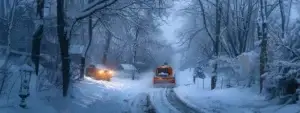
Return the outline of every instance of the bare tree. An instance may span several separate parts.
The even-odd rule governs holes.
[[[219,56],[219,47],[221,27],[221,19],[222,5],[220,1],[218,0],[216,0],[216,21],[215,36],[216,42],[215,40],[214,47],[214,52],[215,52],[214,56],[217,57]],[[218,66],[217,62],[215,62],[214,67],[213,74],[211,80],[211,88],[212,90],[216,88],[217,76],[217,70]]]
[[[268,39],[267,34],[268,36],[268,30],[267,15],[267,1],[265,0],[260,0],[260,18],[261,20],[260,25],[258,29],[259,31],[258,36],[261,41],[261,45],[260,62],[260,92],[262,92],[263,82],[263,75],[264,75],[266,71],[268,58],[267,57],[267,45]]]
[[[282,32],[281,30],[282,34],[281,32],[281,38],[283,38],[284,40],[285,36],[285,28],[286,24],[285,26],[286,22],[285,24],[286,20],[285,22],[286,18],[284,10],[284,5],[283,7],[284,3],[283,5],[283,0],[278,0],[280,9],[281,19],[281,28]]]
[[[110,46],[112,38],[112,33],[111,32],[107,30],[106,33],[105,45],[102,59],[102,63],[105,65],[107,65],[107,58],[109,51]]]
[[[39,63],[40,51],[41,41],[43,37],[44,27],[44,7],[45,1],[43,0],[38,0],[36,1],[37,5],[37,9],[36,10],[40,20],[39,21],[37,29],[34,34],[33,36],[32,45],[32,53],[31,58],[32,56],[32,61],[33,61],[35,65],[35,71],[37,76],[39,72]]]
[[[219,50],[221,27],[221,23],[222,9],[222,5],[220,1],[221,0],[216,0],[215,3],[216,12],[216,16],[215,21],[216,19],[215,34],[215,38],[214,40],[208,28],[208,26],[206,22],[206,17],[204,9],[204,6],[201,0],[198,0],[199,3],[201,8],[202,13],[203,23],[205,27],[206,31],[213,42],[214,53],[214,57],[216,60],[219,55]],[[214,62],[213,67],[213,74],[211,80],[211,90],[215,89],[216,88],[217,78],[217,70],[218,66],[217,62]]]
[[[70,71],[70,67],[69,50],[68,52],[69,46],[69,39],[67,39],[65,28],[65,22],[64,17],[65,19],[64,4],[64,0],[58,0],[57,3],[57,33],[59,40],[60,49],[61,53],[62,67],[61,69],[63,77],[63,96],[66,97],[68,93],[69,86],[70,80],[70,74],[69,69]]]
[[[1,0],[0,3],[0,18],[3,18],[5,15],[5,9],[4,0]]]

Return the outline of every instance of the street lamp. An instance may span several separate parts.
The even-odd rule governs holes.
[[[23,108],[26,108],[27,106],[25,102],[25,99],[30,95],[29,92],[29,88],[31,76],[32,72],[34,71],[33,68],[26,64],[22,65],[19,71],[20,73],[21,79],[21,83],[19,93],[19,97],[21,98],[21,102],[19,106]]]

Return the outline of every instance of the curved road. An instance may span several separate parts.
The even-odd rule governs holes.
[[[202,112],[197,110],[189,106],[183,102],[181,102],[183,101],[179,99],[173,89],[167,89],[166,91],[166,95],[168,102],[180,112],[183,113],[204,113]]]
[[[151,102],[158,113],[162,112],[163,113],[205,113],[189,106],[183,102],[178,98],[176,94],[173,90],[174,89],[165,88],[163,89],[159,89],[159,91],[156,91],[151,94],[150,95],[152,99],[151,98]]]

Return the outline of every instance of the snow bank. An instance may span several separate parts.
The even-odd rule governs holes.
[[[180,86],[174,89],[174,90],[179,98],[188,105],[190,106],[208,113],[212,112],[225,113],[253,113],[257,112],[264,113],[297,113],[300,109],[299,105],[295,105],[279,106],[272,104],[271,105],[269,101],[265,101],[265,97],[258,94],[259,88],[234,88],[220,89],[220,87],[214,90],[210,90],[210,77],[204,78],[204,88],[203,86],[202,79],[200,79],[194,85],[191,81],[191,73],[187,68],[187,70],[180,72],[179,79]]]
[[[13,71],[15,76],[11,79],[14,84],[8,102],[6,98],[0,98],[0,113],[100,113],[117,113],[132,112],[134,106],[138,106],[138,102],[144,99],[146,95],[139,95],[142,94],[147,94],[153,90],[151,90],[153,73],[151,72],[141,74],[141,78],[137,80],[122,79],[117,77],[113,77],[111,82],[95,80],[87,77],[82,81],[74,83],[70,88],[71,93],[69,97],[64,98],[62,95],[61,90],[54,88],[40,92],[36,92],[36,86],[39,81],[36,76],[32,76],[30,87],[30,92],[31,94],[27,101],[29,109],[22,109],[18,106],[20,102],[20,98],[18,96],[18,90],[20,85],[19,72],[19,66],[12,66],[11,70]],[[140,99],[135,99],[140,96]]]
[[[189,85],[193,83],[193,75],[194,69],[192,68],[188,68],[190,69],[187,69],[183,71],[178,72],[176,73],[175,71],[176,83],[179,85]]]
[[[148,78],[151,76],[146,76],[138,80],[134,80],[122,79],[115,77],[114,76],[110,82],[106,81],[102,81],[96,80],[86,77],[85,80],[75,84],[72,90],[72,98],[66,100],[60,97],[56,97],[52,98],[49,104],[53,106],[57,111],[64,111],[68,113],[99,113],[99,111],[106,113],[116,113],[129,112],[131,107],[131,100],[136,100],[138,94],[149,91],[149,87],[151,84],[151,79]],[[149,73],[143,73],[147,75]]]
[[[200,88],[196,88],[193,86],[189,86],[191,87],[180,87],[175,90],[175,91],[181,99],[187,103],[191,104],[194,106],[201,106],[200,109],[204,109],[207,112],[215,111],[219,111],[222,113],[242,113],[248,111],[248,112],[253,111],[251,108],[262,107],[268,104],[266,103],[268,102],[264,102],[264,98],[253,93],[248,89],[228,88],[230,89],[220,89],[212,91],[208,90],[203,90]]]

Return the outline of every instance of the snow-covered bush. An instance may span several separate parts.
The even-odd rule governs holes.
[[[241,77],[238,71],[240,67],[237,62],[237,59],[235,58],[230,58],[226,56],[221,56],[213,60],[210,60],[209,63],[210,73],[212,73],[213,67],[213,66],[216,62],[218,65],[217,71],[218,75],[218,77],[224,77],[227,82],[226,85],[228,87],[239,85],[241,78]]]
[[[275,99],[279,97],[280,97],[280,103],[282,104],[286,102],[287,100],[292,99],[291,101],[293,102],[295,98],[289,98],[292,97],[288,95],[292,95],[296,94],[297,85],[296,81],[299,77],[299,66],[300,68],[299,60],[300,55],[299,57],[300,50],[299,52],[300,44],[299,34],[300,28],[300,21],[296,21],[292,20],[293,26],[288,27],[288,33],[287,31],[286,37],[282,38],[283,37],[275,37],[269,40],[268,44],[269,42],[268,48],[273,48],[268,50],[268,63],[269,61],[268,66],[267,73],[264,74],[263,78],[264,81],[263,88],[269,100],[270,99]],[[272,27],[275,27],[281,25],[277,23],[274,24],[271,24]]]
[[[258,53],[254,51],[249,51],[251,52],[247,52],[243,53],[237,57],[238,61],[238,65],[240,66],[239,73],[243,76],[247,83],[245,84],[249,87],[251,87],[251,84],[255,83],[256,79],[257,81],[259,77],[259,62],[258,64],[259,60],[259,55]]]
[[[218,72],[218,77],[224,77],[226,82],[226,86],[228,87],[235,86],[245,86],[249,87],[257,81],[259,77],[259,64],[256,62],[259,62],[259,58],[257,52],[253,51],[249,51],[251,52],[246,52],[240,55],[235,58],[231,58],[226,56],[221,56],[217,58],[214,60],[210,60],[209,62],[209,66],[207,67],[206,68],[207,71],[208,69],[210,74],[212,72],[212,68],[215,62],[216,63],[218,64],[217,74]],[[221,82],[223,81],[218,81]]]

